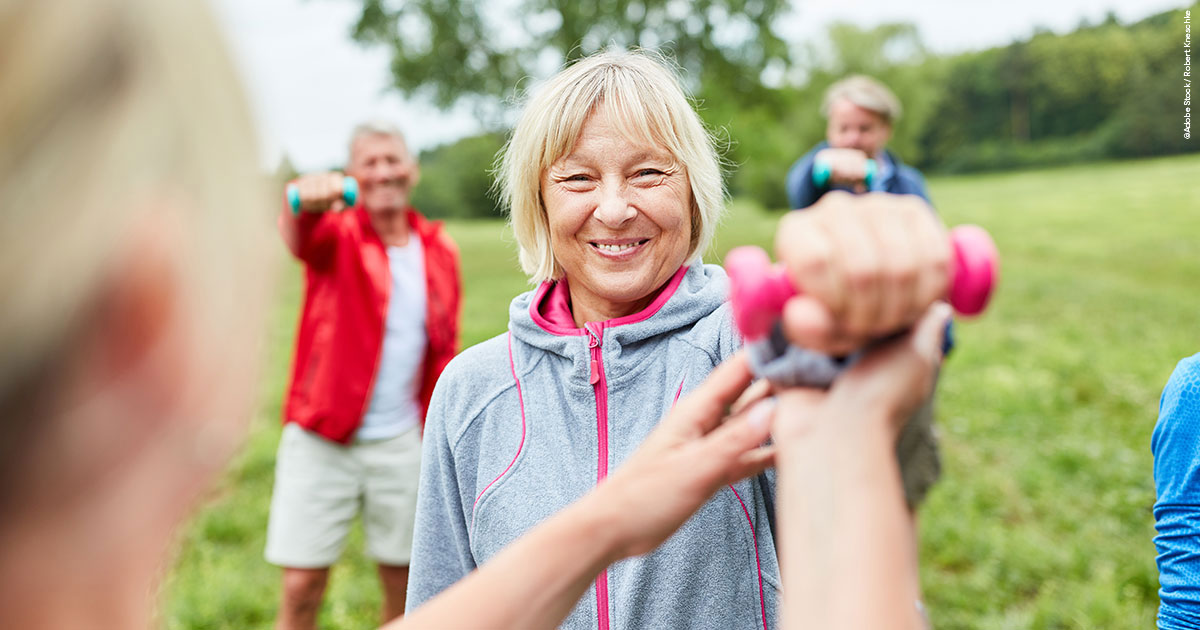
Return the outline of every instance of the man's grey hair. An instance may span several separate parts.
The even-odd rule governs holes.
[[[831,85],[825,93],[821,110],[822,115],[827,119],[834,102],[844,99],[857,106],[874,112],[883,118],[889,125],[895,122],[901,115],[901,104],[892,91],[879,81],[863,75],[853,75]]]
[[[353,151],[354,145],[359,138],[366,136],[390,136],[399,139],[407,150],[407,143],[404,135],[396,125],[387,121],[377,120],[371,120],[359,124],[355,126],[351,134],[348,147],[348,153]]]

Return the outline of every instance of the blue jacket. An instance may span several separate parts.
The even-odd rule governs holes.
[[[822,142],[794,163],[787,175],[786,184],[787,195],[791,209],[801,209],[813,205],[828,189],[815,187],[812,181],[813,161],[816,153],[829,146],[827,142]],[[918,170],[904,164],[890,151],[885,150],[886,158],[891,161],[893,168],[882,173],[883,179],[871,189],[896,194],[916,194],[932,204],[928,195],[923,177]]]
[[[1165,630],[1195,630],[1200,627],[1200,354],[1179,361],[1161,396],[1159,417],[1152,436],[1151,447],[1154,457],[1154,475],[1157,497],[1153,510],[1157,534],[1154,539],[1158,554],[1160,608],[1158,614],[1158,628]]]

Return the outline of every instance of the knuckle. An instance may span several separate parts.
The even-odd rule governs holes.
[[[841,190],[832,190],[823,195],[818,203],[823,207],[834,207],[851,206],[856,205],[856,200],[854,195],[848,192]]]
[[[914,286],[917,282],[919,276],[917,268],[915,264],[906,264],[892,269],[886,275],[886,280],[890,285],[902,288],[908,288]]]
[[[938,256],[930,260],[927,266],[927,272],[939,289],[944,289],[949,283],[952,270],[952,266],[950,261],[949,256]]]
[[[874,266],[863,264],[857,264],[847,267],[845,274],[845,281],[852,289],[863,290],[871,289],[877,286],[880,281],[880,274]]]
[[[803,277],[824,277],[829,271],[831,267],[831,262],[827,256],[818,255],[816,252],[810,252],[799,256],[792,267],[797,274]]]

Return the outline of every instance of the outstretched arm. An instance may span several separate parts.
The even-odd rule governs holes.
[[[327,220],[327,214],[346,208],[342,200],[344,175],[338,173],[316,173],[302,176],[288,184],[297,188],[299,204],[298,211],[292,209],[285,198],[278,218],[278,227],[285,243],[294,256],[309,265],[322,266],[330,256],[336,244],[336,226],[334,222]]]
[[[950,307],[940,304],[929,310],[909,334],[871,353],[839,378],[829,391],[796,389],[780,392],[773,432],[776,449],[781,561],[785,592],[783,616],[786,629],[825,628],[925,628],[923,614],[916,608],[919,595],[916,552],[912,524],[905,503],[895,451],[896,439],[906,420],[932,389],[935,371],[941,360],[941,338]]]

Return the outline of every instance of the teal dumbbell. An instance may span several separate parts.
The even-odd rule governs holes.
[[[822,159],[814,160],[812,179],[813,183],[817,188],[822,189],[826,188],[829,183],[832,173],[832,165],[826,160]],[[871,159],[865,159],[865,172],[864,183],[869,190],[877,173],[877,164],[875,160]]]
[[[359,190],[357,181],[352,176],[345,176],[343,180],[342,199],[348,207],[354,205],[357,199]],[[298,188],[293,184],[289,184],[286,189],[287,202],[292,210],[293,214],[299,214],[300,210],[300,197]]]

